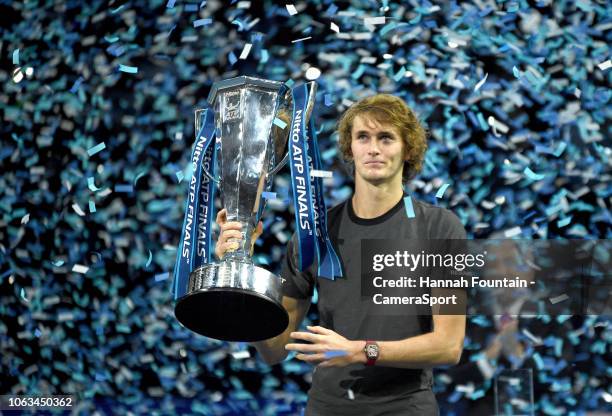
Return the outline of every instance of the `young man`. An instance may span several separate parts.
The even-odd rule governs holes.
[[[457,217],[448,210],[413,200],[414,217],[406,214],[402,184],[420,171],[427,146],[425,132],[412,110],[400,99],[391,95],[381,94],[358,101],[346,111],[339,122],[339,144],[342,155],[354,168],[354,195],[328,212],[329,234],[343,265],[344,277],[333,280],[316,277],[316,264],[302,272],[298,271],[295,235],[289,245],[281,276],[283,283],[283,304],[290,316],[288,329],[278,337],[253,344],[265,361],[271,364],[284,360],[290,350],[297,352],[296,358],[316,365],[305,415],[396,415],[400,414],[433,415],[439,413],[433,392],[431,367],[457,363],[461,355],[465,329],[465,315],[383,315],[375,313],[371,300],[364,300],[361,295],[361,239],[465,239],[465,231]],[[216,218],[221,230],[216,253],[221,258],[226,251],[236,248],[237,244],[226,240],[240,237],[240,224],[225,222],[222,210]],[[308,326],[305,331],[297,331],[308,309],[315,286],[318,290],[320,326]],[[343,351],[342,355],[325,355],[330,351]]]

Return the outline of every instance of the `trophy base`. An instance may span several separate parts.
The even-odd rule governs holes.
[[[253,342],[271,338],[283,332],[288,327],[288,315],[281,302],[280,278],[262,268],[255,266],[251,263],[232,260],[227,260],[220,263],[209,264],[197,269],[190,274],[187,294],[178,300],[175,307],[175,316],[182,325],[199,334],[212,338],[227,341]]]

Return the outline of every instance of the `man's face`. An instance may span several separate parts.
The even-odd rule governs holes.
[[[365,114],[355,116],[351,133],[351,149],[355,165],[355,179],[361,178],[367,182],[374,184],[389,182],[398,179],[401,183],[402,170],[405,159],[404,154],[404,143],[398,130],[393,125],[379,122]]]

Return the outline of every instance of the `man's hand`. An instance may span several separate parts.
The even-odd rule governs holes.
[[[216,222],[219,226],[220,230],[220,234],[215,247],[215,254],[220,261],[226,252],[236,251],[240,246],[239,241],[242,240],[242,235],[241,231],[242,227],[242,223],[234,221],[228,222],[227,219],[227,211],[224,208],[217,213]],[[253,232],[252,239],[252,244],[250,250],[252,255],[255,242],[263,232],[263,223],[260,221]]]
[[[301,340],[310,342],[310,344],[296,343],[290,343],[285,346],[286,350],[299,352],[296,356],[297,359],[317,365],[320,367],[329,367],[334,366],[343,367],[355,363],[365,363],[366,361],[364,350],[365,345],[365,341],[352,341],[345,338],[332,330],[319,326],[306,326],[310,332],[291,332],[290,337],[297,340]]]

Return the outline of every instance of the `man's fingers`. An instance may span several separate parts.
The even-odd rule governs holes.
[[[223,233],[223,231],[232,230],[241,230],[242,228],[242,223],[234,221],[230,221],[232,222],[226,222],[221,225],[220,224],[220,229]]]
[[[315,343],[321,340],[321,336],[319,335],[307,332],[291,332],[290,337],[296,339],[302,340]]]
[[[221,245],[220,247],[223,254],[227,252],[231,252],[236,250],[239,249],[240,245],[238,242],[231,241],[233,242],[226,242],[222,244]]]
[[[240,231],[234,230],[226,230],[228,231],[223,231],[221,235],[220,234],[219,243],[223,243],[227,242],[230,238],[238,239],[242,239],[242,234]]]
[[[226,209],[221,209],[217,214],[216,219],[216,223],[220,226],[227,221],[227,213]]]
[[[335,332],[331,330],[320,326],[307,326],[307,329],[314,333],[325,335],[333,334]]]
[[[323,348],[321,345],[317,344],[312,344],[292,343],[288,343],[290,344],[286,344],[285,349],[288,351],[296,351],[304,353],[317,353],[322,352]]]
[[[302,361],[306,362],[313,363],[313,364],[318,363],[325,359],[323,355],[324,354],[301,354],[301,353],[296,355],[296,358]]]

